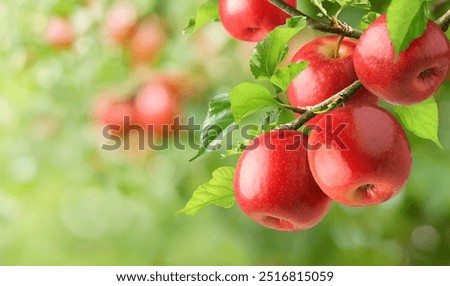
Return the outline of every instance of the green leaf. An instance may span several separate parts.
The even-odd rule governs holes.
[[[327,10],[323,7],[322,2],[324,2],[324,0],[311,0],[311,3],[318,8],[319,8],[319,9],[323,15],[327,17],[327,18],[331,18],[328,14]],[[336,2],[336,0],[332,0],[334,1],[327,1],[330,2]]]
[[[190,19],[188,26],[184,29],[184,33],[194,33],[210,21],[216,21],[219,19],[218,4],[217,0],[210,0],[200,5],[198,9],[195,17]]]
[[[353,7],[363,9],[371,9],[371,4],[369,0],[334,0],[342,7]]]
[[[273,76],[271,78],[271,82],[278,87],[283,91],[287,90],[290,84],[308,65],[308,63],[306,62],[301,62],[297,63],[292,63],[287,66],[277,70]]]
[[[416,105],[410,106],[396,106],[395,109],[396,112],[399,116],[405,127],[419,137],[433,141],[437,145],[441,148],[443,148],[439,140],[438,135],[438,126],[439,122],[438,115],[438,106],[433,96],[432,98],[429,99]]]
[[[276,68],[286,56],[288,52],[288,48],[287,44],[292,37],[306,27],[306,18],[302,17],[294,17],[288,19],[286,24],[278,27],[268,34],[268,35],[264,40],[257,44],[253,52],[250,63],[250,68],[252,73],[256,79],[270,79],[275,72]]]
[[[361,26],[361,29],[366,30],[379,16],[380,18],[380,14],[375,12],[369,12],[369,13],[363,16],[362,19],[360,26]]]
[[[259,84],[244,82],[233,88],[230,94],[231,109],[234,116],[236,122],[240,122],[244,118],[257,111],[263,108],[270,106],[278,106],[277,102],[268,89],[263,86]]]
[[[232,207],[235,202],[235,198],[233,188],[233,183],[235,167],[222,167],[215,170],[212,175],[213,177],[209,182],[201,185],[195,190],[192,196],[183,209],[177,212],[177,214],[183,213],[189,215],[196,215],[200,210],[209,205],[213,205],[227,209]]]
[[[202,125],[201,142],[201,147],[197,155],[189,161],[192,161],[198,158],[214,145],[212,144],[222,140],[224,134],[230,130],[231,130],[230,125],[234,122],[234,118],[231,110],[231,106],[230,99],[228,94],[219,94],[212,99],[209,104],[209,107],[206,118]]]
[[[411,0],[407,1],[401,0],[393,0],[388,9],[387,14],[387,25],[389,34],[393,44],[396,55],[407,49],[413,40],[420,37],[425,32],[429,17],[429,11],[428,0]]]

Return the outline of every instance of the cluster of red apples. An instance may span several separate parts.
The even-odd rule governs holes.
[[[165,23],[157,14],[151,14],[139,17],[135,6],[129,2],[123,1],[115,4],[108,10],[103,24],[103,30],[107,43],[118,47],[122,47],[130,56],[134,64],[145,64],[156,59],[160,54],[167,38],[168,31]],[[58,50],[66,50],[72,47],[77,37],[73,24],[68,17],[55,16],[49,19],[45,34],[45,38],[48,45]]]
[[[117,48],[122,49],[130,56],[133,81],[138,81],[139,85],[130,92],[118,92],[124,88],[118,87],[103,90],[99,93],[94,101],[92,113],[92,118],[96,126],[103,132],[108,127],[107,134],[121,137],[132,136],[132,131],[139,127],[157,139],[171,135],[175,118],[180,115],[181,103],[188,97],[192,99],[194,94],[201,93],[205,87],[194,74],[179,70],[159,71],[151,71],[149,66],[154,64],[162,53],[168,37],[168,28],[163,18],[154,13],[150,13],[140,16],[136,7],[132,2],[123,0],[117,2],[105,11],[106,15],[101,24],[102,37],[109,48]],[[69,17],[54,17],[49,20],[46,31],[45,36],[48,45],[58,50],[66,50],[72,48],[77,38],[77,34]]]
[[[319,223],[327,213],[333,201],[349,206],[359,207],[380,204],[397,195],[405,185],[410,174],[412,162],[410,146],[406,134],[397,120],[388,112],[378,106],[381,99],[397,105],[409,105],[419,103],[434,95],[444,80],[449,69],[450,49],[447,37],[434,22],[430,21],[424,34],[396,57],[387,29],[386,16],[382,15],[363,34],[359,41],[344,38],[341,44],[338,36],[328,36],[316,39],[302,47],[293,58],[293,62],[308,61],[309,65],[291,84],[287,92],[290,105],[304,107],[316,105],[347,87],[359,79],[364,87],[356,93],[344,107],[317,116],[305,125],[311,128],[310,136],[294,130],[275,130],[261,135],[251,142],[239,159],[234,180],[234,190],[238,205],[251,219],[264,226],[281,231],[300,231],[308,229]],[[289,16],[265,0],[220,0],[220,15],[224,27],[235,38],[245,41],[260,41],[278,25],[282,25]],[[340,141],[328,142],[328,136],[338,132]],[[296,0],[286,0],[287,4],[296,7]]]

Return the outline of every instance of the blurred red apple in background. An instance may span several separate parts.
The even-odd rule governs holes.
[[[169,132],[176,116],[179,115],[179,105],[175,96],[169,88],[163,84],[156,82],[149,82],[143,86],[135,100],[136,118],[138,124],[146,130],[152,131],[156,135],[164,135]]]
[[[117,2],[111,9],[106,16],[104,27],[104,31],[107,37],[115,43],[123,45],[130,41],[134,31],[138,18],[137,12],[135,8],[132,3],[128,2]]]
[[[135,112],[133,99],[122,98],[105,93],[100,95],[94,103],[93,114],[92,116],[94,120],[98,125],[102,129],[108,126],[110,129],[109,133],[122,136],[127,132],[124,130],[125,120],[131,124],[131,123],[135,122]]]
[[[75,33],[73,28],[70,22],[66,19],[59,17],[52,17],[49,21],[45,33],[45,38],[48,44],[53,47],[61,50],[65,49],[69,49],[72,45],[74,41],[75,37]]]
[[[166,26],[162,19],[157,16],[152,16],[143,20],[139,23],[133,36],[130,43],[130,52],[134,63],[139,64],[149,63],[156,59],[160,54],[166,42],[167,36]]]

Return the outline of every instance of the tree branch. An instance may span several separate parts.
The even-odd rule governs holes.
[[[267,0],[274,5],[288,14],[292,16],[302,16],[307,18],[307,22],[309,27],[316,30],[328,33],[332,33],[352,38],[359,39],[362,33],[361,31],[354,29],[350,26],[345,23],[340,21],[341,20],[334,19],[331,23],[327,24],[319,22],[313,19],[307,15],[295,8],[289,5],[282,0]]]
[[[361,82],[358,80],[352,84],[338,93],[332,96],[326,100],[316,105],[307,107],[305,108],[306,112],[290,124],[282,126],[281,129],[297,130],[310,120],[314,118],[318,114],[325,113],[343,106],[346,102],[358,92],[363,86]]]
[[[436,24],[440,26],[440,27],[444,32],[448,30],[450,23],[450,11],[449,9],[446,13],[437,20],[436,19]]]

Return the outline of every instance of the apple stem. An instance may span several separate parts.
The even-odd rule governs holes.
[[[436,19],[436,24],[439,25],[439,26],[444,32],[448,30],[450,23],[450,8],[446,13],[437,20]]]
[[[373,190],[375,186],[372,184],[365,184],[367,185],[363,185],[358,188],[357,191],[362,192],[366,192],[370,190]]]
[[[344,34],[341,34],[339,37],[336,49],[334,54],[334,58],[337,58],[335,59],[339,58],[339,53],[342,42],[345,37]]]
[[[286,3],[282,0],[267,0],[272,4],[288,14],[294,17],[300,16],[306,18],[308,26],[312,29],[328,33],[338,34],[339,35],[343,34],[348,37],[352,38],[359,39],[362,34],[362,31],[357,30],[346,24],[338,20],[332,21],[328,24],[322,23],[313,19],[304,13]]]

